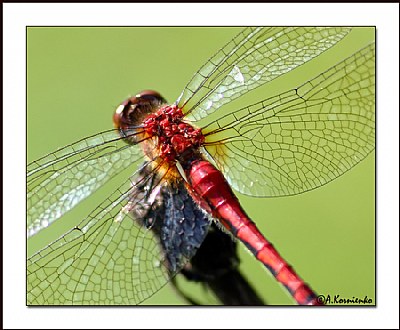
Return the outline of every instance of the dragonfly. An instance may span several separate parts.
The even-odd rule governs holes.
[[[140,159],[147,159],[139,170],[88,216],[63,236],[28,259],[28,304],[132,304],[141,302],[156,292],[194,258],[213,221],[223,230],[240,239],[289,291],[300,304],[317,304],[316,295],[277,253],[237,202],[229,187],[245,194],[262,197],[295,195],[324,185],[347,171],[368,155],[374,147],[374,42],[328,70],[294,89],[230,112],[222,112],[234,100],[313,59],[347,36],[350,28],[246,28],[213,56],[193,77],[173,105],[168,105],[160,94],[150,91],[139,94],[127,100],[118,107],[114,120],[117,128],[84,139],[28,164],[28,235],[34,235],[59,218],[123,169]],[[201,231],[194,247],[191,241],[185,251],[170,249],[164,244],[175,241],[168,236],[160,245],[161,221],[152,222],[140,215],[142,206],[156,207],[158,197],[165,186],[170,187],[169,196],[182,197],[182,191],[192,210],[200,209],[209,214],[203,221],[208,230]],[[217,205],[202,189],[215,189],[211,180],[202,188],[197,174],[201,173],[202,167],[194,168],[197,163],[214,175],[224,195]],[[167,143],[149,143],[149,140],[162,140],[166,136],[158,136],[160,128],[150,123],[163,122],[162,130],[174,125],[183,130]],[[230,214],[218,210],[222,204],[231,204],[243,223],[234,223]],[[149,170],[149,175],[137,182],[138,173]],[[139,118],[131,118],[130,110],[138,108]],[[218,116],[205,125],[193,126],[213,116]],[[144,195],[136,190],[140,184],[147,189]],[[271,262],[271,256],[277,257],[277,263]]]

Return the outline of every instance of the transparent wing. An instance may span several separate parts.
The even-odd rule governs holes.
[[[123,212],[124,200],[128,199],[131,182],[129,181],[107,199],[76,227],[71,230],[54,242],[28,259],[27,276],[27,299],[29,305],[107,304],[132,304],[140,302],[148,296],[148,292],[155,291],[167,281],[167,275],[159,263],[159,250],[148,229],[139,226]],[[140,276],[147,276],[146,289],[141,281]]]
[[[111,130],[87,138],[74,143],[31,163],[27,167],[27,236],[32,236],[59,218],[111,178],[143,156],[140,146],[125,144],[116,130]]]
[[[195,253],[205,237],[208,225],[208,221],[200,209],[186,209],[188,195],[185,189],[176,191],[165,200],[165,193],[158,182],[152,181],[153,176],[146,171],[145,175],[140,174],[137,180],[128,180],[79,224],[57,240],[38,252],[28,259],[27,274],[27,300],[29,305],[127,305],[138,304],[155,293],[173,277]],[[186,244],[181,244],[188,235],[182,235],[181,230],[187,224],[186,234],[193,231],[192,222],[197,223],[197,216],[204,217],[200,235]],[[185,219],[179,221],[174,217],[183,215]],[[168,226],[178,230],[170,233]],[[177,228],[178,221],[183,226]]]
[[[179,107],[182,108],[188,120],[198,120],[217,110],[221,106],[258,87],[305,63],[331,47],[343,38],[352,29],[343,27],[277,27],[273,28],[246,28],[220,50],[195,74],[187,85],[177,101]]]
[[[203,129],[208,144],[207,151],[223,171],[230,184],[241,193],[258,196],[283,196],[297,194],[321,186],[339,176],[359,162],[374,149],[375,141],[375,44],[374,42],[320,75],[297,88],[239,110],[215,121]]]

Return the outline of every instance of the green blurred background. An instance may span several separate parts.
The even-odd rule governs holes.
[[[69,28],[28,27],[27,32],[27,147],[28,162],[78,139],[112,127],[112,114],[116,106],[124,99],[144,89],[158,90],[171,104],[176,99],[195,71],[221,46],[236,34],[241,28],[169,28],[165,27],[135,28]],[[343,176],[316,190],[293,197],[277,198],[252,198],[239,195],[244,208],[262,231],[300,275],[320,294],[340,295],[345,298],[369,296],[375,301],[375,158],[373,153]],[[350,55],[374,39],[376,31],[372,28],[355,28],[349,35],[332,49],[302,68],[271,83],[245,98],[245,102],[253,102],[297,86]],[[292,300],[285,291],[248,252],[240,247],[241,269],[263,298],[271,304],[291,304]],[[47,244],[75,225],[103,199],[112,186],[105,187],[57,222],[28,241],[28,255]],[[143,304],[184,304],[172,288],[168,285]],[[188,286],[187,290],[193,290],[193,296],[203,302],[213,303],[212,299],[198,287]]]

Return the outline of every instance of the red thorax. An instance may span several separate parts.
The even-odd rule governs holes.
[[[175,105],[163,106],[156,112],[147,116],[143,123],[146,134],[152,137],[157,137],[160,150],[160,157],[169,162],[184,158],[188,150],[198,149],[204,141],[204,137],[200,130],[183,121],[183,114],[180,108]]]

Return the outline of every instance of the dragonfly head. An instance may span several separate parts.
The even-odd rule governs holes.
[[[118,106],[113,116],[114,127],[123,131],[133,127],[141,124],[144,117],[156,111],[163,105],[167,103],[165,99],[157,92],[152,90],[145,90],[127,99]]]

